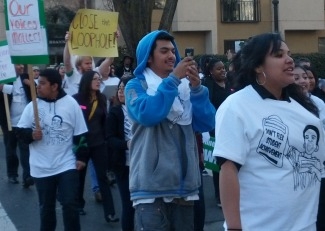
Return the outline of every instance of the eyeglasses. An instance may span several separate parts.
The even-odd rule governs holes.
[[[93,79],[91,80],[96,81],[101,81],[102,78],[100,77],[93,77]]]
[[[124,90],[126,88],[124,86],[120,86],[119,88],[118,86],[118,90]]]

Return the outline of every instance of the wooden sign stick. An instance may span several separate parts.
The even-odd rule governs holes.
[[[30,86],[32,102],[33,106],[34,117],[36,129],[40,129],[40,122],[38,110],[36,99],[36,91],[34,79],[32,74],[30,75],[29,76]]]

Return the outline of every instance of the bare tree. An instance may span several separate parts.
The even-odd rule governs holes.
[[[113,0],[115,11],[119,13],[119,26],[127,47],[129,53],[135,58],[135,50],[139,40],[146,34],[151,31],[151,24],[152,12],[154,5],[155,0]]]
[[[166,0],[165,6],[163,12],[159,27],[159,30],[163,30],[170,31],[170,30],[174,16],[178,2],[178,0]]]
[[[119,13],[119,26],[127,47],[128,52],[134,57],[137,44],[142,37],[151,31],[152,17],[152,12],[154,8],[156,0],[105,0],[112,9]],[[167,0],[163,11],[163,15],[160,24],[159,29],[170,30],[176,8],[177,6],[178,0]],[[113,2],[113,8],[111,3]]]
[[[81,7],[82,8],[80,5],[81,1],[81,0],[68,0],[70,1],[62,0],[47,0],[43,2],[45,3],[44,4],[46,9],[53,8],[60,6],[63,6],[72,10],[75,11]],[[83,0],[82,0],[82,2],[85,1]]]

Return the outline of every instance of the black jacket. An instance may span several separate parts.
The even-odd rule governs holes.
[[[110,166],[113,171],[117,174],[123,174],[124,168],[125,170],[126,156],[125,152],[127,149],[127,141],[125,141],[124,126],[124,114],[121,105],[118,105],[111,107],[107,118],[106,128],[108,137],[109,154]]]

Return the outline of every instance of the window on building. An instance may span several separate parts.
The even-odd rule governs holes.
[[[256,22],[260,21],[260,0],[221,0],[221,12],[222,22],[228,23],[237,22]]]
[[[154,8],[157,9],[163,9],[165,6],[166,0],[155,0],[155,3]]]
[[[240,50],[243,45],[245,41],[244,39],[239,39],[241,40],[224,40],[224,53],[225,55],[228,50],[232,50],[236,52],[236,53]]]
[[[323,37],[321,38],[319,38],[318,41],[318,52],[321,53],[325,53],[325,38]]]

